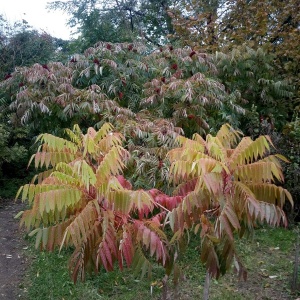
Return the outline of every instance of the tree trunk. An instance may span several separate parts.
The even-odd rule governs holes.
[[[208,271],[206,273],[204,288],[203,293],[203,300],[208,300],[209,298],[209,293],[210,279],[210,275]]]
[[[167,285],[168,277],[166,274],[162,280],[163,287],[162,288],[162,300],[167,300],[168,294],[168,287]]]

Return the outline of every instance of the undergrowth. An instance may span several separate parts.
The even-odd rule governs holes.
[[[75,286],[70,278],[68,270],[68,260],[72,250],[64,250],[59,254],[57,250],[53,253],[39,252],[30,246],[27,252],[32,259],[32,263],[25,283],[27,298],[37,300],[56,299],[73,300],[90,299],[137,300],[160,299],[162,288],[163,269],[158,267],[154,269],[151,279],[141,278],[127,269],[122,272],[118,270],[108,273],[103,270],[97,275],[93,274],[89,275],[84,283],[79,282]],[[261,228],[256,230],[254,236],[249,240],[238,240],[237,246],[242,259],[248,269],[248,280],[244,282],[239,282],[233,271],[218,280],[212,280],[210,288],[210,299],[215,300],[238,299],[294,299],[297,295],[292,295],[290,289],[291,274],[293,273],[296,231],[281,228]],[[185,275],[179,287],[179,294],[176,298],[181,300],[192,299],[201,299],[202,295],[205,276],[205,268],[200,264],[199,251],[199,240],[192,236],[190,244],[184,256],[179,258]],[[174,299],[172,280],[169,284],[169,291],[170,299]]]

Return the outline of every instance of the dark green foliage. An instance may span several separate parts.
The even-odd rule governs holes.
[[[8,30],[1,32],[0,34],[2,38],[0,41],[0,64],[1,70],[0,74],[1,78],[8,77],[10,73],[14,71],[15,67],[20,66],[26,66],[31,65],[37,62],[44,64],[51,59],[55,49],[52,37],[46,33],[40,33],[24,23],[15,23],[13,27],[10,28],[8,23]]]
[[[45,32],[41,32],[32,28],[25,20],[15,22],[13,25],[0,14],[0,79],[3,80],[9,77],[16,67],[33,65],[34,63],[47,64],[48,61],[53,60],[65,60],[68,54],[69,48],[69,42],[63,40],[58,38],[55,38]]]
[[[22,160],[24,160],[24,157],[27,157],[27,151],[24,146],[22,146],[18,144],[18,140],[22,140],[22,135],[24,139],[24,133],[20,134],[20,130],[13,132],[9,127],[2,124],[0,124],[0,166],[2,167],[3,164],[8,163],[14,163],[18,164]],[[3,170],[0,169],[0,172],[3,173]]]
[[[26,131],[19,128],[13,128],[9,126],[0,123],[0,197],[7,198],[13,198],[18,188],[18,184],[22,184],[25,182],[24,178],[28,177],[29,173],[26,170],[27,163],[29,158],[29,156],[27,148],[29,143],[25,136],[27,135]]]
[[[141,39],[153,46],[159,45],[163,43],[167,40],[167,35],[173,33],[173,27],[171,18],[167,11],[175,4],[171,1],[167,0],[160,1],[156,0],[146,1],[101,1],[97,0],[79,1],[72,0],[67,2],[63,1],[56,1],[48,6],[52,9],[59,9],[69,13],[71,16],[68,23],[72,26],[77,26],[80,36],[77,42],[84,49],[94,45],[97,41],[116,42],[132,42]]]
[[[286,181],[285,186],[291,193],[294,199],[295,205],[294,210],[288,209],[291,212],[290,217],[291,221],[299,221],[300,215],[300,120],[296,112],[292,121],[292,122],[287,123],[283,130],[283,133],[279,142],[279,146],[282,152],[290,161],[290,163],[285,165],[285,175]]]
[[[240,104],[248,111],[242,119],[241,128],[251,135],[258,136],[262,128],[262,122],[265,121],[271,125],[273,129],[281,130],[293,112],[295,104],[292,100],[293,94],[293,87],[286,81],[281,78],[276,69],[274,62],[274,57],[268,54],[261,48],[255,50],[244,45],[236,48],[226,54],[217,52],[216,57],[219,74],[218,76],[226,88],[227,92],[237,92],[241,94]]]
[[[97,9],[95,9],[85,16],[80,27],[80,34],[79,38],[72,42],[76,48],[75,52],[82,51],[92,46],[99,41],[105,41],[114,43],[119,42],[133,42],[135,39],[135,33],[132,32],[129,27],[131,25],[122,20],[114,20],[116,13],[115,11],[108,11],[104,13]],[[90,29],[93,28],[93,30]]]

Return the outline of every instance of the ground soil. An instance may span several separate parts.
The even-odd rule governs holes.
[[[23,233],[19,230],[18,220],[14,219],[14,217],[20,210],[24,209],[24,205],[21,203],[16,203],[12,200],[4,200],[0,198],[0,299],[7,300],[24,299],[26,290],[23,288],[22,283],[24,280],[25,271],[28,264],[28,259],[24,253],[24,249],[26,249],[26,243],[23,237]]]

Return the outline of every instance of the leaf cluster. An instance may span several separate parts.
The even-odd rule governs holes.
[[[174,186],[173,195],[169,195],[158,189],[134,189],[129,181],[122,175],[131,154],[121,146],[125,138],[119,133],[115,132],[111,124],[106,123],[97,131],[90,127],[84,135],[76,124],[72,130],[65,131],[69,139],[60,138],[50,134],[41,134],[37,140],[41,145],[31,160],[37,167],[46,167],[47,170],[37,175],[32,183],[21,187],[17,196],[29,202],[31,209],[21,213],[21,223],[30,231],[30,235],[36,235],[36,247],[53,251],[54,247],[73,246],[74,250],[70,262],[73,280],[84,279],[87,271],[99,272],[102,266],[106,271],[112,271],[117,262],[121,271],[125,266],[149,275],[154,262],[161,264],[168,276],[174,271],[174,281],[178,281],[180,273],[176,260],[183,250],[186,242],[186,234],[192,230],[201,237],[201,259],[212,276],[217,277],[227,271],[234,260],[240,275],[245,278],[246,272],[238,257],[234,244],[235,233],[242,237],[246,232],[251,232],[256,224],[266,222],[272,225],[286,224],[286,218],[282,208],[287,198],[292,204],[292,198],[288,191],[275,184],[283,179],[279,161],[286,159],[279,155],[268,155],[271,142],[268,136],[261,136],[255,140],[245,136],[239,143],[240,133],[228,125],[222,126],[216,136],[208,135],[205,140],[196,133],[191,140],[182,136],[177,137],[178,148],[168,151],[167,156],[170,166],[167,178]],[[142,165],[137,165],[137,170],[141,169]]]

